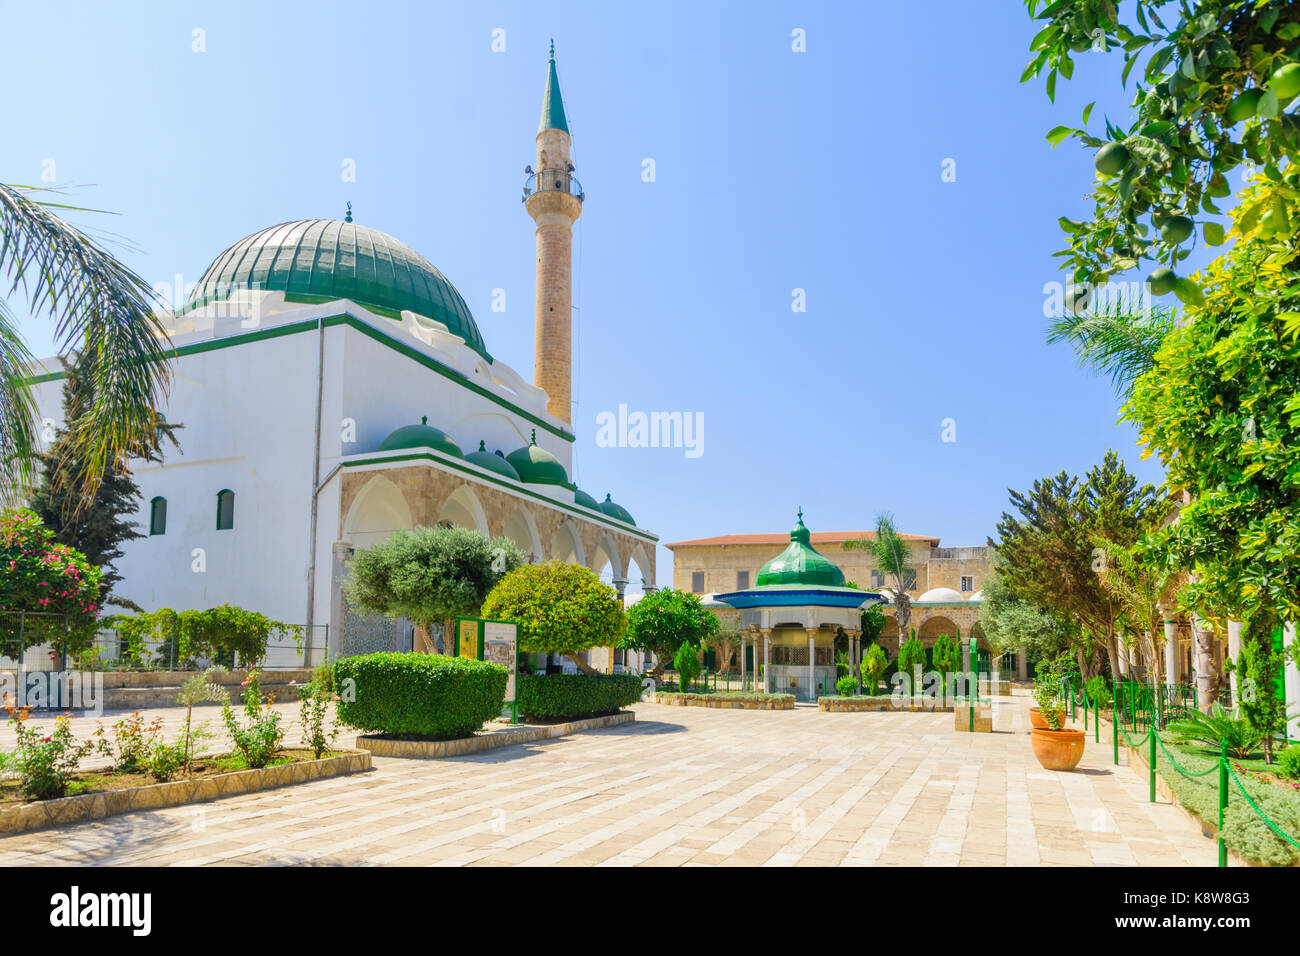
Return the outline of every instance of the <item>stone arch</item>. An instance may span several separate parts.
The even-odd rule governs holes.
[[[551,539],[549,553],[549,558],[567,563],[586,565],[586,553],[578,530],[571,519],[566,518],[560,523]]]
[[[653,576],[653,564],[649,561],[644,546],[638,543],[633,548],[626,558],[623,576],[628,582],[627,593],[643,593],[646,587],[655,587],[655,582]]]
[[[344,520],[342,538],[359,548],[369,548],[388,539],[395,531],[411,529],[414,525],[410,507],[400,488],[388,478],[377,475],[369,481],[355,497]]]
[[[619,578],[622,565],[617,545],[612,536],[606,533],[601,536],[594,548],[590,550],[590,557],[589,566],[601,579],[605,583],[613,585],[614,579]]]
[[[461,484],[443,501],[434,523],[447,522],[454,526],[476,530],[485,535],[489,534],[488,523],[484,509],[473,489],[467,484]]]
[[[917,637],[932,642],[936,638],[944,634],[953,639],[957,639],[959,634],[958,625],[948,617],[940,614],[925,617],[917,629]]]
[[[510,538],[527,554],[534,563],[541,561],[544,553],[536,521],[528,508],[521,504],[508,516],[502,527],[501,535]]]

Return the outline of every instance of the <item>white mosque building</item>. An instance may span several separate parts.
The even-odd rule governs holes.
[[[149,536],[126,544],[117,566],[124,579],[117,591],[145,608],[204,608],[229,603],[326,634],[332,657],[411,645],[409,626],[351,612],[339,589],[351,554],[402,529],[444,522],[514,539],[534,560],[560,559],[603,571],[620,592],[654,586],[656,540],[607,494],[600,501],[571,482],[574,437],[570,422],[571,354],[571,230],[585,199],[569,161],[570,139],[552,50],[533,168],[525,185],[525,208],[535,222],[537,249],[536,334],[533,382],[496,360],[459,291],[432,263],[395,238],[351,219],[281,222],[239,240],[214,259],[183,308],[163,316],[176,355],[165,419],[184,425],[163,464],[132,463],[145,503],[139,522]],[[63,367],[56,359],[45,362],[37,392],[41,418],[60,420]]]

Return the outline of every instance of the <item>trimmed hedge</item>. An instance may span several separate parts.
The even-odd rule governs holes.
[[[416,739],[450,739],[471,736],[489,720],[501,714],[508,673],[504,666],[488,662],[431,654],[384,652],[338,660],[333,667],[334,687],[339,695],[338,720],[360,730]]]
[[[639,700],[642,693],[642,678],[635,674],[601,675],[595,676],[579,674],[571,675],[555,674],[546,676],[520,675],[518,686],[518,709],[523,717],[545,719],[567,719],[611,714]]]

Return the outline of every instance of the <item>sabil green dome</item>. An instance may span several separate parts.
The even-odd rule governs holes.
[[[443,431],[427,424],[427,417],[423,417],[420,424],[400,427],[388,435],[380,445],[378,451],[388,451],[429,447],[444,454],[464,458],[462,451],[454,440]]]
[[[607,493],[606,499],[598,505],[599,509],[607,515],[618,520],[626,523],[635,526],[635,522],[629,512],[621,506],[611,501],[611,496]]]
[[[563,466],[556,457],[536,444],[536,432],[534,428],[529,445],[509,453],[505,459],[513,466],[522,481],[529,483],[569,486],[569,482],[567,474]]]
[[[279,292],[321,302],[345,298],[392,318],[405,309],[443,324],[450,332],[465,339],[467,346],[490,360],[483,338],[465,301],[453,285],[428,260],[392,236],[349,221],[313,219],[281,223],[245,237],[221,253],[206,270],[189,299],[192,305],[225,298],[242,289]]]
[[[837,587],[845,586],[845,575],[837,565],[823,556],[810,545],[810,535],[802,520],[801,510],[796,525],[790,534],[790,544],[785,551],[763,565],[756,578],[756,586],[796,584]]]
[[[488,452],[485,447],[485,442],[481,440],[479,449],[464,456],[467,461],[515,481],[521,480],[517,471],[500,452]]]

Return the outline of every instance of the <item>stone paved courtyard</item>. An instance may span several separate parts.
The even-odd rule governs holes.
[[[955,734],[952,714],[829,714],[802,707],[788,713],[637,705],[633,724],[459,758],[436,760],[377,759],[370,773],[0,839],[0,865],[44,864],[601,865],[1215,865],[1215,845],[1171,805],[1146,803],[1146,781],[1125,766],[1112,767],[1110,744],[1091,742],[1078,772],[1043,772],[1034,760],[1028,739],[1027,696],[999,700],[994,734]]]

